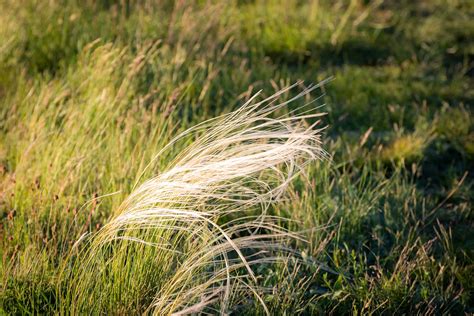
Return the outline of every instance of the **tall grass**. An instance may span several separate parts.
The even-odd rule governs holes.
[[[321,116],[309,101],[291,114],[275,118],[270,116],[296,99],[306,96],[319,85],[307,89],[286,102],[278,102],[282,95],[292,89],[294,85],[256,103],[257,94],[236,111],[202,123],[184,132],[169,143],[162,152],[192,132],[201,135],[156,176],[137,187],[119,208],[116,216],[91,238],[89,247],[75,258],[75,268],[66,286],[67,303],[60,303],[78,313],[125,312],[130,308],[162,314],[184,314],[203,311],[211,306],[223,314],[246,297],[245,292],[257,298],[268,315],[269,312],[260,296],[254,266],[273,262],[285,253],[293,253],[281,240],[289,237],[298,238],[295,234],[278,225],[277,218],[266,213],[270,205],[282,199],[289,184],[312,161],[327,156],[321,147],[320,130],[315,128],[319,121],[308,125],[304,120]]]
[[[299,1],[150,1],[0,0],[0,314],[128,313],[158,312],[162,305],[166,313],[295,314],[396,314],[472,313],[473,237],[473,119],[469,119],[474,98],[472,70],[472,1],[335,1],[321,0]],[[293,82],[317,82],[334,75],[334,80],[315,91],[326,105],[324,148],[332,155],[332,164],[317,159],[319,146],[308,128],[319,119],[305,116],[312,106],[309,93],[279,108],[305,89],[301,84],[257,105]],[[169,193],[163,183],[179,181],[176,196]],[[243,166],[243,157],[258,156]],[[229,139],[229,144],[215,142],[217,138]],[[243,103],[246,110],[232,113]],[[157,191],[166,198],[153,199]],[[227,120],[240,119],[234,126]],[[261,89],[260,95],[246,104]]]

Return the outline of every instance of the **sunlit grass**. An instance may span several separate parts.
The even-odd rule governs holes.
[[[473,139],[472,100],[472,4],[468,1],[395,2],[391,1],[237,1],[228,3],[193,1],[0,1],[0,253],[0,314],[95,312],[123,314],[189,312],[245,314],[390,313],[420,314],[472,312],[473,257],[472,184]],[[309,86],[333,77],[313,92],[268,113],[269,130],[257,119],[244,126],[237,118],[255,118],[257,108],[247,105],[247,114],[231,114],[261,90],[255,103],[298,81],[299,85],[281,94],[275,104],[289,100]],[[279,122],[274,119],[304,114],[304,109],[289,113],[305,104],[310,113],[328,112],[325,117],[308,117]],[[317,160],[319,145],[331,155],[331,162]],[[171,194],[164,177],[184,184]],[[321,144],[313,142],[318,126],[329,126],[321,134]],[[163,150],[174,138],[194,126],[203,126],[184,135]],[[261,126],[251,134],[241,133],[252,126]],[[249,155],[258,155],[256,159],[239,160]],[[321,125],[309,128],[320,118]]]

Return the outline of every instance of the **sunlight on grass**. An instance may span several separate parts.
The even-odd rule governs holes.
[[[471,111],[473,100],[472,1],[326,1],[166,1],[66,1],[0,1],[0,293],[0,314],[48,314],[89,313],[120,314],[224,313],[241,315],[358,314],[470,314],[473,309],[473,190],[474,124]],[[309,95],[307,88],[320,81],[319,87]],[[320,160],[323,147],[332,159]]]

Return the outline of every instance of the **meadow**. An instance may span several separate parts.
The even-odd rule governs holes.
[[[474,99],[474,2],[466,0],[374,0],[242,1],[61,0],[0,0],[0,315],[59,314],[121,315],[150,314],[306,315],[339,314],[468,315],[474,313],[474,120],[471,113]],[[204,144],[213,150],[206,160],[231,151],[207,140],[247,127],[231,120],[233,113],[248,101],[259,102],[283,90],[276,98],[281,104],[303,92],[303,96],[268,113],[270,124],[290,130],[301,153],[294,156],[299,172],[292,177],[293,163],[238,180],[239,188],[233,182],[197,197],[162,188],[173,207],[193,206],[192,218],[175,211],[172,219],[145,218],[132,223],[141,227],[128,232],[128,226],[106,226],[137,201],[156,192],[140,185],[160,174],[162,182],[177,160],[196,161]],[[264,184],[279,189],[280,176],[288,176],[284,193],[275,201],[263,194]],[[215,117],[225,118],[213,129],[194,129],[166,148],[182,132]],[[308,110],[315,115],[291,124],[274,120]],[[240,214],[214,215],[228,204],[243,206]],[[198,181],[220,175],[218,168],[199,175]],[[238,142],[247,150],[258,150],[243,137]],[[320,145],[327,155],[309,147],[308,139]],[[261,143],[270,147],[281,141],[276,135],[274,142]],[[262,224],[261,204],[268,220]],[[222,167],[238,170],[239,164]],[[251,200],[252,193],[264,201]],[[127,199],[137,188],[145,188]]]

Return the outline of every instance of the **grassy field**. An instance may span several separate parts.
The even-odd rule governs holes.
[[[369,0],[325,1],[164,1],[132,0],[68,1],[0,0],[0,314],[128,314],[180,312],[180,306],[196,306],[203,298],[180,295],[206,281],[210,267],[204,265],[188,276],[178,275],[189,256],[211,242],[213,234],[203,227],[198,242],[189,237],[154,233],[151,238],[164,238],[184,255],[172,255],[144,244],[103,248],[100,257],[86,262],[87,251],[79,240],[86,233],[95,233],[120,212],[120,206],[136,185],[165,170],[173,159],[200,135],[189,134],[153,161],[156,154],[177,134],[205,120],[235,110],[261,89],[258,101],[298,81],[299,85],[280,97],[284,101],[311,84],[330,79],[310,94],[318,111],[324,112],[323,147],[333,158],[313,163],[289,186],[284,199],[268,208],[280,227],[303,237],[284,242],[298,254],[277,262],[264,262],[253,266],[256,279],[245,277],[245,267],[232,271],[241,284],[252,284],[253,293],[234,287],[226,306],[218,299],[200,312],[256,315],[335,314],[474,314],[474,187],[474,120],[471,113],[474,99],[474,4],[468,0],[396,1]],[[110,255],[114,260],[102,270],[86,271],[93,260],[105,262]],[[288,112],[304,104],[301,98],[280,111]],[[223,226],[234,219],[224,216],[218,220]]]

